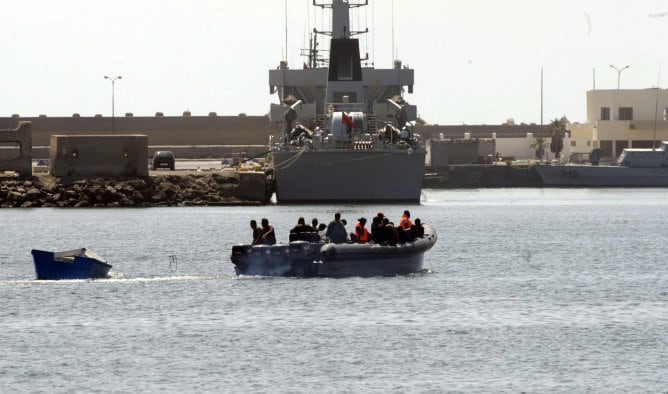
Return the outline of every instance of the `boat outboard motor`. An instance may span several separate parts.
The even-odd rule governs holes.
[[[301,240],[297,240],[299,241],[290,242],[289,247],[289,252],[288,256],[290,261],[307,261],[311,260],[312,250],[310,242]]]
[[[244,244],[240,245],[234,245],[232,249],[232,256],[245,256],[250,255],[250,250],[251,252],[252,245]]]

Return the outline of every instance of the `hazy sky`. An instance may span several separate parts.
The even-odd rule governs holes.
[[[0,52],[2,56],[0,78],[0,115],[55,116],[111,114],[111,83],[102,76],[123,76],[116,84],[116,114],[152,115],[159,110],[169,116],[189,110],[195,115],[265,114],[277,97],[269,94],[268,69],[276,67],[285,54],[285,0],[182,0],[0,0]],[[631,66],[621,73],[621,88],[648,88],[668,82],[668,0],[372,0],[366,11],[353,11],[354,25],[368,25],[371,32],[360,40],[377,67],[391,67],[393,45],[398,58],[415,69],[414,95],[406,94],[406,100],[417,105],[419,115],[433,124],[499,124],[512,117],[517,122],[540,122],[540,69],[544,69],[544,121],[565,115],[572,121],[586,121],[586,93],[596,82],[596,89],[616,89],[618,73],[609,66]],[[307,42],[306,31],[329,26],[329,14],[311,6],[312,0],[287,0],[288,28],[288,61],[291,67],[302,67],[299,51]]]

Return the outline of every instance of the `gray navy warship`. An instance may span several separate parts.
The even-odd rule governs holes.
[[[369,30],[352,31],[350,21],[350,9],[368,5],[368,1],[355,3],[350,0],[334,0],[325,3],[314,0],[313,6],[331,9],[333,30],[325,32],[314,30],[309,44],[308,62],[298,69],[290,69],[284,60],[277,69],[269,71],[270,93],[277,93],[280,103],[270,105],[270,120],[283,126],[284,134],[279,141],[270,141],[272,151],[269,157],[276,183],[276,198],[279,203],[317,202],[404,202],[419,203],[425,170],[425,150],[423,142],[413,131],[412,127],[417,119],[417,108],[403,100],[404,88],[413,93],[414,71],[395,59],[393,68],[379,69],[362,64],[369,57],[361,58],[359,40],[353,37]],[[317,38],[321,34],[331,36],[328,60],[319,57]]]

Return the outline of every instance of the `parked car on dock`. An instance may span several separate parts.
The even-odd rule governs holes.
[[[175,168],[175,157],[172,151],[156,151],[152,158],[152,169],[155,170],[161,168],[168,168],[173,171]]]

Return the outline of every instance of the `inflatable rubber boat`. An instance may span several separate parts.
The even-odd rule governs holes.
[[[252,245],[246,244],[233,246],[231,257],[237,275],[279,276],[298,277],[340,277],[359,276],[364,277],[405,275],[420,272],[423,266],[424,253],[433,247],[438,237],[432,225],[424,224],[424,236],[411,242],[392,245],[369,243],[344,243],[340,244],[320,242],[295,241],[284,244],[268,245]]]

